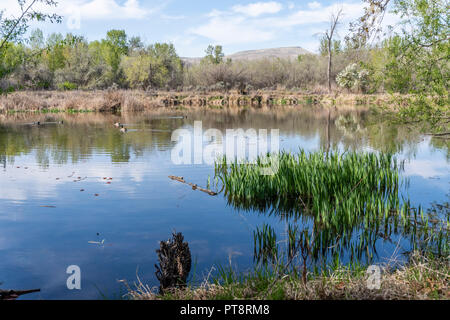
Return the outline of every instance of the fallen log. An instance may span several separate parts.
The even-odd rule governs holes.
[[[0,300],[15,300],[18,298],[22,295],[28,294],[36,292],[40,292],[40,289],[24,290],[1,290],[0,288]]]
[[[205,189],[200,187],[196,184],[193,184],[185,181],[183,177],[173,176],[169,176],[170,179],[186,184],[192,187],[193,190],[198,190],[206,193],[212,196],[216,196],[217,194],[217,193],[211,190]]]

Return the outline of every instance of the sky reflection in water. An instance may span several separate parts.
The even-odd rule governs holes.
[[[253,261],[253,230],[264,223],[269,223],[282,233],[286,225],[279,218],[251,212],[239,212],[228,205],[222,194],[213,197],[168,179],[168,175],[184,176],[185,180],[205,187],[208,176],[214,177],[214,168],[208,165],[174,165],[171,160],[171,151],[175,145],[171,140],[171,132],[178,128],[191,129],[195,120],[202,120],[203,129],[216,128],[222,131],[233,128],[280,129],[280,148],[295,151],[301,148],[312,150],[327,147],[327,111],[310,108],[306,110],[253,111],[249,110],[225,111],[206,110],[202,111],[115,116],[111,115],[11,116],[0,119],[0,282],[3,288],[25,289],[40,288],[42,292],[25,297],[29,299],[99,299],[102,294],[109,298],[120,298],[125,289],[116,280],[125,279],[132,283],[138,273],[142,281],[157,286],[154,270],[158,241],[168,238],[173,230],[183,232],[192,252],[196,277],[201,280],[215,263],[227,264],[230,256],[233,264],[241,270],[249,268]],[[330,146],[341,150],[388,151],[395,152],[400,160],[406,159],[404,176],[409,178],[411,184],[406,192],[414,205],[430,206],[432,202],[442,203],[448,202],[450,177],[448,143],[442,140],[423,137],[402,127],[394,127],[372,122],[369,116],[362,112],[355,116],[333,112],[329,132]],[[69,291],[66,287],[66,267],[73,264],[79,265],[82,273],[82,291]],[[33,121],[50,121],[63,118],[64,125],[46,125],[39,127],[23,125]],[[390,256],[394,248],[393,244],[385,243],[378,250],[381,259]],[[129,132],[123,135],[111,124],[118,121],[128,124]],[[104,245],[95,245],[87,242],[105,240]]]

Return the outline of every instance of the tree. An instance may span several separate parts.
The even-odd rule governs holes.
[[[53,72],[64,67],[65,63],[64,50],[64,38],[62,34],[53,33],[47,38],[46,45],[46,49],[44,53],[44,60],[46,60],[50,70]]]
[[[102,86],[102,78],[107,72],[107,68],[105,64],[97,64],[95,59],[91,59],[91,53],[87,40],[82,37],[75,36],[71,34],[68,34],[64,42],[64,67],[57,70],[54,75],[55,84],[58,87],[93,88]]]
[[[328,90],[331,94],[331,77],[332,59],[333,49],[332,51],[333,40],[339,21],[342,16],[342,9],[338,9],[337,13],[332,13],[331,17],[330,18],[330,28],[324,32],[324,38],[326,42],[328,54],[328,63],[327,74],[328,86]]]
[[[161,43],[156,43],[153,45],[149,46],[148,50],[151,56],[157,59],[163,69],[167,70],[167,78],[164,84],[171,87],[175,87],[181,84],[182,80],[182,64],[181,60],[177,54],[175,48],[173,44]]]
[[[25,0],[17,0],[21,12],[19,18],[3,18],[4,11],[0,11],[0,52],[11,42],[20,41],[22,37],[27,31],[29,27],[29,23],[32,21],[47,21],[60,23],[62,20],[61,16],[54,14],[48,14],[35,10],[36,5],[40,3],[47,6],[52,6],[56,7],[57,2],[50,0],[33,0],[29,1]]]
[[[223,62],[224,55],[223,51],[223,47],[219,45],[213,46],[214,45],[209,45],[205,52],[206,52],[206,56],[205,57],[202,61],[213,64],[219,64]]]
[[[144,44],[139,36],[133,36],[135,37],[131,37],[128,43],[128,47],[130,52],[132,52],[139,51],[144,49]]]
[[[35,9],[38,4],[41,4],[45,6],[56,7],[57,2],[50,0],[17,0],[18,5],[20,8],[20,15],[16,18],[14,17],[10,18],[4,17],[4,11],[0,10],[0,61],[4,61],[8,64],[5,60],[6,58],[5,54],[8,52],[8,47],[12,45],[13,42],[18,42],[22,41],[22,38],[29,28],[29,23],[32,21],[47,21],[59,23],[62,21],[62,17],[56,14],[50,14],[44,13]],[[15,69],[12,68],[7,69],[2,68],[0,75],[0,79]],[[9,62],[10,67],[13,65]]]
[[[328,41],[326,37],[324,35],[320,40],[320,44],[319,51],[320,55],[325,56],[329,55],[328,54]],[[334,55],[338,54],[342,52],[342,48],[341,41],[339,40],[333,40],[332,47],[331,45],[333,54]]]
[[[449,36],[450,16],[448,9],[448,0],[364,0],[367,4],[364,15],[351,25],[352,34],[350,38],[355,43],[365,45],[369,39],[375,38],[381,31],[381,23],[385,14],[389,9],[400,18],[401,30],[395,32],[393,36],[383,44],[387,49],[386,65],[383,73],[387,77],[399,77],[397,80],[385,78],[395,84],[393,88],[400,88],[404,91],[425,92],[433,91],[444,96],[448,90],[448,82],[450,50]],[[408,84],[409,89],[404,90],[405,86],[400,83]],[[412,72],[411,77],[404,77]]]
[[[36,29],[32,31],[30,35],[29,42],[32,49],[36,49],[39,50],[44,48],[44,36],[42,30],[38,29]]]
[[[123,30],[111,30],[107,32],[107,38],[102,41],[102,53],[104,58],[106,62],[111,68],[111,72],[110,77],[113,82],[120,82],[120,68],[119,68],[122,57],[128,54],[128,44],[126,32]]]
[[[353,64],[348,65],[344,70],[337,75],[336,80],[339,86],[349,89],[354,89],[361,90],[364,94],[366,91],[369,83],[368,79],[369,75],[368,71],[359,67],[356,63],[351,63]]]
[[[121,63],[121,67],[130,86],[134,88],[149,88],[147,87],[163,88],[167,86],[174,87],[182,84],[182,66],[181,61],[172,44],[160,43],[156,43],[143,50],[133,53],[129,56],[124,56]]]

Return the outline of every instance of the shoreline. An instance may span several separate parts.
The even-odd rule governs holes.
[[[353,269],[349,266],[343,265],[334,270],[320,274],[308,273],[306,284],[301,276],[293,273],[273,274],[262,273],[254,270],[247,274],[238,274],[231,270],[228,272],[230,277],[226,283],[220,283],[220,279],[205,280],[202,284],[195,286],[189,285],[185,288],[174,288],[163,294],[158,293],[157,287],[152,288],[142,283],[139,278],[132,288],[129,284],[125,282],[128,291],[127,298],[134,300],[292,300],[446,300],[450,298],[449,283],[449,266],[447,258],[428,257],[415,251],[406,265],[400,265],[395,261],[380,266],[381,274],[379,287],[370,287],[367,269],[361,266]]]
[[[394,105],[408,105],[411,95],[367,94],[349,94],[345,93],[329,94],[311,94],[286,91],[260,91],[246,95],[231,92],[227,93],[217,92],[206,93],[190,92],[149,92],[141,90],[97,90],[93,91],[20,91],[0,96],[0,113],[27,112],[135,112],[165,108],[182,110],[186,108],[201,108],[222,109],[232,107],[249,107],[256,108],[289,106],[293,107],[302,106],[316,106],[341,108],[390,107]]]

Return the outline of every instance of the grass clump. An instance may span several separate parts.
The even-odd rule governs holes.
[[[276,155],[275,162],[278,168],[274,175],[262,175],[261,171],[271,160],[273,164],[274,155],[261,156],[257,158],[255,163],[229,163],[225,157],[215,163],[215,173],[224,186],[225,194],[232,203],[241,208],[253,209],[257,208],[263,210],[270,209],[282,212],[294,211],[315,216],[318,223],[337,227],[354,223],[356,216],[370,216],[375,213],[390,215],[391,210],[398,210],[400,205],[398,194],[401,183],[399,176],[400,164],[391,154],[360,153],[356,152],[338,153],[325,153],[320,151],[308,153],[302,150],[296,155],[285,152]]]
[[[286,261],[295,253],[299,252],[307,258],[323,265],[328,264],[331,259],[338,261],[344,258],[351,261],[370,262],[377,253],[377,241],[390,241],[399,235],[405,239],[409,238],[413,249],[422,249],[426,245],[428,251],[440,254],[448,252],[448,226],[443,220],[436,224],[430,223],[429,217],[421,207],[413,208],[408,199],[400,197],[400,189],[404,181],[399,177],[403,164],[390,154],[349,152],[343,153],[325,153],[320,151],[309,153],[301,150],[297,155],[285,152],[276,155],[278,170],[272,175],[264,175],[260,172],[274,155],[261,156],[253,163],[228,162],[226,157],[215,163],[216,178],[223,183],[224,192],[230,204],[240,210],[255,210],[265,214],[278,216],[288,224],[288,248],[290,252],[285,255]],[[254,232],[256,261],[270,261],[277,255],[276,234],[270,227],[264,226]]]

